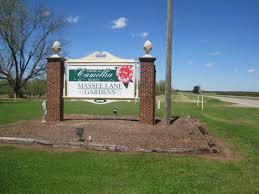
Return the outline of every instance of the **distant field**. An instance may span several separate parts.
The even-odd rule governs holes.
[[[199,119],[208,126],[210,133],[222,139],[233,147],[245,159],[238,161],[214,161],[194,156],[180,156],[164,154],[136,154],[92,152],[54,152],[13,148],[9,147],[0,147],[0,180],[1,184],[0,193],[124,193],[259,193],[259,127],[258,123],[259,117],[259,109],[247,108],[227,107],[225,103],[215,99],[205,98],[205,108],[202,112],[194,102],[197,98],[189,93],[174,93],[172,107],[174,116],[191,115]],[[138,115],[140,104],[120,102],[104,105],[97,105],[86,102],[75,102],[65,101],[65,113],[74,114],[95,114],[112,115],[112,108],[117,108],[120,115]],[[0,125],[20,120],[38,117],[42,116],[41,100],[36,101],[18,100],[17,104],[0,100]],[[161,109],[157,111],[157,116],[163,117],[164,98],[160,96],[161,102]]]

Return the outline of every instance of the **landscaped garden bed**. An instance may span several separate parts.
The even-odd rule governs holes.
[[[171,125],[167,126],[157,118],[157,124],[153,126],[150,125],[140,124],[137,117],[122,117],[100,116],[76,115],[66,115],[65,120],[61,122],[52,122],[42,123],[40,119],[35,119],[27,121],[21,121],[4,126],[0,128],[1,143],[33,143],[65,147],[79,147],[88,149],[99,150],[146,152],[158,152],[181,153],[206,153],[217,152],[216,141],[208,133],[205,127],[196,119],[188,117],[182,117],[173,119]],[[86,141],[80,142],[78,141],[78,137],[75,132],[76,128],[84,128],[83,139]]]

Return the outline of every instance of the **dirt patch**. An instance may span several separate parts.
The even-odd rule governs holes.
[[[217,146],[218,152],[213,154],[206,154],[200,155],[200,156],[208,159],[224,161],[238,161],[246,159],[244,158],[246,157],[239,155],[241,154],[230,145],[222,141],[221,139],[217,138],[214,137],[214,141],[215,141]]]
[[[66,115],[64,122],[55,122],[41,123],[40,119],[36,119],[27,121],[21,121],[14,124],[4,126],[0,128],[0,137],[7,137],[31,138],[50,141],[58,143],[62,143],[66,142],[74,145],[78,143],[78,138],[75,133],[75,128],[79,127],[83,127],[85,130],[83,137],[86,141],[83,142],[82,145],[87,145],[91,143],[97,145],[115,145],[119,147],[126,148],[125,151],[148,150],[154,152],[169,152],[173,150],[208,150],[212,152],[212,147],[208,144],[208,140],[200,130],[201,124],[199,121],[193,118],[186,117],[182,117],[174,120],[171,125],[167,126],[160,122],[159,122],[154,126],[140,124],[137,117],[101,117],[81,115]],[[215,159],[231,158],[230,154],[224,154],[224,146],[221,146],[220,142],[209,135],[211,141],[214,142],[216,148],[219,153],[215,154],[208,154],[217,156]],[[89,136],[93,137],[90,143],[88,139]]]

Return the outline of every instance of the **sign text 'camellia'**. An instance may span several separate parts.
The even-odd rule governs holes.
[[[134,65],[93,65],[90,64],[86,65],[81,65],[69,66],[68,71],[68,96],[72,97],[95,98],[134,98],[135,87],[134,78]]]

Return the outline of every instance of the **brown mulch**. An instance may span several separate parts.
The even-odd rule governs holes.
[[[100,145],[112,145],[129,148],[128,150],[161,150],[158,152],[163,152],[163,150],[187,149],[208,150],[211,152],[206,152],[201,156],[209,159],[224,160],[240,160],[244,158],[229,145],[217,138],[212,137],[206,127],[200,123],[196,118],[186,117],[175,118],[170,126],[167,126],[158,120],[157,124],[153,126],[138,123],[138,117],[120,117],[100,116],[78,115],[66,115],[64,121],[60,122],[52,122],[42,123],[40,119],[21,121],[5,125],[0,127],[0,137],[29,138],[40,140],[44,140],[56,143],[56,145],[64,143],[71,143],[71,145],[78,145],[78,138],[75,134],[75,127],[84,127],[85,131],[83,136],[86,141],[82,145],[97,145],[98,150]],[[15,147],[30,148],[46,148],[51,151],[59,150],[68,151],[74,151],[73,146],[63,147],[47,147],[39,145],[22,145],[16,144]],[[92,136],[92,142],[87,141],[89,136]],[[6,146],[3,141],[0,146]],[[84,146],[79,150],[85,150]],[[218,153],[212,153],[216,149]],[[194,152],[183,152],[186,153],[196,153]]]
[[[210,148],[206,139],[199,129],[200,123],[194,118],[183,117],[176,119],[169,127],[160,122],[153,126],[142,124],[139,123],[137,118],[116,117],[115,121],[113,117],[99,117],[79,115],[66,115],[64,122],[52,122],[42,123],[40,119],[25,121],[21,121],[14,124],[7,125],[0,128],[0,137],[13,137],[32,138],[57,142],[63,142],[78,143],[78,138],[75,134],[75,127],[84,127],[85,131],[83,136],[86,141],[84,143],[88,144],[88,137],[92,135],[92,143],[110,145],[115,145],[124,146],[130,148],[153,149],[167,149],[165,150],[176,148],[196,148],[201,149],[206,148]]]

